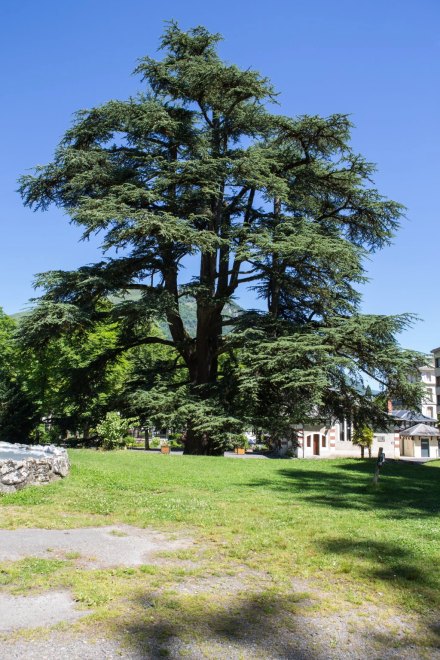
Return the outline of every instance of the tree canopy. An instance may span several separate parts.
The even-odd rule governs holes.
[[[28,442],[29,435],[39,419],[37,406],[25,380],[22,376],[23,370],[23,362],[16,339],[16,323],[2,311],[0,307],[0,440],[16,442]]]
[[[130,351],[147,346],[166,347],[163,359],[149,361],[152,374],[137,379],[132,401],[186,431],[185,451],[189,453],[218,453],[227,437],[255,424],[271,433],[286,434],[293,425],[313,416],[342,416],[356,406],[371,420],[383,416],[381,400],[364,402],[358,389],[365,373],[375,378],[389,394],[414,403],[414,393],[405,378],[417,366],[420,357],[399,348],[395,335],[412,319],[408,316],[391,317],[360,314],[357,286],[365,280],[364,257],[390,243],[404,208],[382,196],[371,183],[375,167],[350,147],[350,121],[346,115],[288,117],[270,110],[277,96],[270,82],[255,71],[223,62],[216,51],[220,37],[199,26],[186,32],[170,22],[161,39],[163,59],[142,58],[135,69],[145,86],[137,96],[79,112],[57,149],[52,162],[21,178],[21,192],[26,206],[43,210],[53,203],[67,211],[86,239],[95,233],[102,236],[103,261],[71,271],[52,271],[39,275],[35,283],[46,290],[34,312],[23,324],[22,339],[29,346],[42,346],[67,333],[78,340],[105,322],[115,328],[112,343],[100,353],[100,365]],[[231,321],[225,310],[243,285],[252,286],[266,310],[246,310]],[[197,325],[194,337],[182,319],[182,298],[195,300]],[[183,267],[189,257],[198,262],[198,274],[188,281]],[[155,321],[166,319],[170,336],[157,334]]]

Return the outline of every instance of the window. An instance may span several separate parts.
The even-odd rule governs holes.
[[[440,368],[440,357],[436,357],[435,360],[435,366],[436,368]]]
[[[436,379],[436,386],[439,387],[440,387],[440,376],[437,376]]]
[[[384,443],[385,441],[385,436],[381,435],[382,436],[377,436],[377,442],[380,443]]]
[[[439,405],[440,407],[440,395],[437,395],[437,405]]]
[[[306,445],[309,449],[311,446],[311,437],[309,434],[306,439]]]
[[[326,436],[323,435],[322,438],[322,447],[324,447],[325,449],[326,445]]]
[[[351,423],[349,420],[339,421],[340,432],[339,433],[339,440],[343,442],[346,441],[350,442],[351,440],[351,435],[352,431],[351,427]]]

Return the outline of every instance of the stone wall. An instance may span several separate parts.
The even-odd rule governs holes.
[[[11,493],[22,489],[28,485],[44,485],[67,475],[69,471],[70,465],[66,450],[59,448],[51,448],[49,452],[41,451],[41,457],[29,457],[23,456],[23,460],[19,460],[8,458],[2,459],[0,456],[0,493]],[[19,445],[11,445],[16,449]]]

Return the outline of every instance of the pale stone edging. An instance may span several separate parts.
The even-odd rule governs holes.
[[[40,485],[49,483],[59,478],[67,476],[70,468],[70,465],[67,453],[65,449],[53,446],[45,448],[35,446],[19,445],[10,444],[11,451],[24,453],[23,459],[1,458],[1,451],[0,454],[0,493],[12,493],[22,489],[28,485]],[[28,458],[25,453],[31,451],[41,453],[41,457],[30,456]],[[3,449],[7,443],[1,443]]]

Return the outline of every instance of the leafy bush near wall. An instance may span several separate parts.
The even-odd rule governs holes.
[[[45,424],[39,424],[33,431],[30,435],[30,442],[35,444],[48,445],[54,444],[56,445],[60,443],[60,430],[55,426],[49,429],[46,428]]]
[[[129,434],[129,429],[139,423],[136,418],[123,418],[117,411],[113,411],[107,413],[103,421],[98,424],[96,428],[97,433],[101,440],[103,449],[109,450],[126,447],[134,444],[134,439]]]

